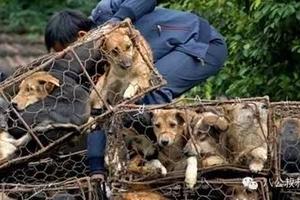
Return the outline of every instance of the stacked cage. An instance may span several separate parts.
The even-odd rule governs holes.
[[[299,179],[300,171],[300,142],[299,138],[300,130],[300,117],[299,113],[300,109],[300,105],[299,102],[275,102],[271,104],[272,112],[272,122],[274,131],[277,139],[275,152],[276,152],[275,158],[276,164],[274,168],[273,179],[273,186],[280,189],[280,199],[300,199],[299,191],[300,193],[300,177]]]
[[[252,199],[269,199],[268,184],[264,178],[268,176],[273,164],[273,152],[275,137],[270,129],[269,112],[270,103],[267,97],[262,98],[240,99],[224,101],[191,101],[187,99],[182,99],[171,104],[150,106],[125,105],[111,118],[115,125],[110,129],[109,140],[108,166],[111,176],[113,193],[120,199],[237,199],[234,194],[245,194],[239,198]],[[261,177],[264,182],[263,186],[252,181],[252,177]],[[250,183],[241,183],[250,179]]]
[[[134,29],[129,21],[113,26],[106,24],[90,32],[84,37],[61,52],[48,54],[38,59],[26,66],[19,67],[13,75],[1,83],[0,116],[1,129],[0,140],[0,168],[1,190],[0,199],[101,199],[101,194],[94,189],[94,185],[88,177],[89,170],[86,164],[86,138],[88,133],[98,125],[108,130],[111,123],[109,117],[121,106],[135,101],[146,93],[163,85],[164,81],[154,68],[152,64],[152,58],[148,56],[146,46],[141,42],[139,33]],[[113,37],[115,33],[127,38],[126,48],[134,51],[134,57],[141,59],[139,68],[147,72],[143,77],[143,86],[129,65],[133,62],[129,58],[123,59],[119,56],[119,47],[112,47],[114,43]],[[119,72],[119,76],[112,82],[107,82],[112,72]],[[122,77],[125,73],[126,77]]]

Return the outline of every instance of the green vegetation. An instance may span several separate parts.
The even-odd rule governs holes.
[[[192,0],[160,0],[164,6],[176,9],[196,12],[208,19],[225,37],[227,41],[230,54],[226,65],[220,73],[214,77],[210,78],[206,83],[194,88],[187,94],[191,96],[199,95],[202,98],[214,98],[221,95],[232,97],[245,97],[269,95],[272,100],[296,100],[300,99],[300,83],[299,79],[300,73],[300,2],[295,0]],[[65,0],[61,1],[57,0],[50,1],[26,0],[0,0],[0,27],[5,27],[5,30],[17,32],[37,32],[42,33],[43,29],[48,17],[55,11],[64,8],[76,8],[81,10],[88,14],[97,1],[95,0],[86,1],[82,0]]]
[[[47,21],[50,16],[55,12],[64,9],[68,8],[73,9],[79,9],[87,15],[89,15],[92,8],[97,4],[98,0],[87,0],[89,1],[81,0],[53,0],[49,1],[43,0],[0,0],[0,25],[2,32],[32,33],[38,33],[42,34]]]
[[[209,20],[226,38],[228,45],[230,54],[225,67],[220,73],[201,86],[195,88],[188,94],[192,96],[197,95],[204,98],[213,98],[217,96],[224,95],[231,97],[246,97],[268,95],[274,100],[300,100],[300,83],[299,77],[300,73],[300,29],[299,25],[300,19],[300,2],[291,0],[268,0],[264,1],[260,0],[187,0],[176,1],[164,1],[166,6],[173,8],[192,11],[196,11]]]

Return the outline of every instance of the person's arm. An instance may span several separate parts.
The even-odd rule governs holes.
[[[95,23],[99,18],[100,18],[108,20],[112,19],[116,21],[119,20],[119,21],[123,20],[128,17],[133,21],[131,22],[133,22],[141,17],[146,14],[154,10],[154,9],[157,4],[156,0],[103,0],[98,3],[98,4],[95,9],[92,10],[91,17]],[[103,20],[99,20],[99,21],[103,22]]]

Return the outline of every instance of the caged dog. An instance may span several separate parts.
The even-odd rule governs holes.
[[[18,148],[25,145],[30,141],[31,137],[29,134],[25,134],[25,135],[17,139],[14,138],[8,131],[8,125],[7,123],[8,119],[8,115],[9,103],[5,100],[2,98],[0,98],[0,165],[6,162],[15,156],[15,152],[19,149]]]
[[[226,163],[225,157],[219,149],[216,140],[209,136],[210,131],[210,127],[214,127],[217,130],[225,131],[228,127],[228,123],[226,119],[211,112],[207,112],[199,114],[193,111],[183,111],[176,109],[167,109],[165,110],[161,109],[159,110],[154,110],[152,120],[154,132],[160,149],[158,158],[166,168],[169,171],[181,170],[185,169],[185,182],[189,188],[193,188],[197,181],[198,157],[203,156],[204,158],[201,162],[202,165],[207,166]],[[195,135],[195,139],[191,139],[194,137]]]
[[[226,133],[226,142],[228,146],[229,152],[228,153],[231,158],[233,164],[241,164],[249,166],[250,171],[255,172],[259,172],[263,169],[268,157],[268,142],[267,144],[268,132],[267,124],[268,118],[268,107],[266,103],[258,102],[254,102],[250,103],[246,102],[234,104],[224,106],[226,115],[229,118],[230,124],[228,131]]]
[[[129,158],[130,158],[127,170],[131,173],[138,174],[147,174],[156,173],[158,170],[161,174],[165,175],[167,174],[167,170],[157,158],[158,156],[158,148],[147,136],[143,134],[139,134],[134,128],[123,128],[121,132],[125,135],[124,136],[125,143],[129,153]]]
[[[15,97],[11,101],[13,106],[17,109],[20,115],[33,131],[48,133],[48,131],[54,129],[63,130],[74,130],[78,131],[79,126],[84,124],[89,120],[90,114],[89,96],[88,92],[79,85],[71,78],[62,74],[51,72],[40,71],[32,74],[23,80],[19,86],[19,90]],[[12,113],[11,114],[12,121],[11,119],[9,131],[14,137],[19,138],[26,134],[28,134],[21,120]],[[47,144],[49,140],[54,140],[61,136],[61,131],[52,131],[50,135],[50,131],[45,137],[46,141],[44,142]]]
[[[132,97],[140,91],[143,91],[150,87],[151,71],[148,65],[153,63],[153,59],[151,50],[145,39],[142,36],[137,30],[130,28],[121,26],[106,35],[103,40],[102,47],[103,54],[107,56],[108,62],[108,66],[104,74],[98,80],[96,84],[96,88],[91,91],[91,107],[97,109],[101,109],[104,105],[103,101],[106,101],[109,105],[114,105],[123,99],[127,99]],[[129,19],[124,22],[129,24],[130,20]],[[98,97],[98,93],[101,95],[102,99]]]
[[[281,122],[278,127],[279,129],[279,133],[281,148],[281,168],[288,173],[299,173],[300,169],[300,119],[288,117],[289,118],[284,118]]]

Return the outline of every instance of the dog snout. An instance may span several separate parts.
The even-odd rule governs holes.
[[[123,69],[127,69],[132,66],[132,59],[127,57],[122,57],[120,63],[120,65]]]
[[[168,146],[169,142],[168,140],[161,140],[161,142],[160,142],[162,146]]]
[[[166,135],[162,135],[159,139],[159,145],[162,146],[168,146],[172,144],[171,138],[170,138]]]

